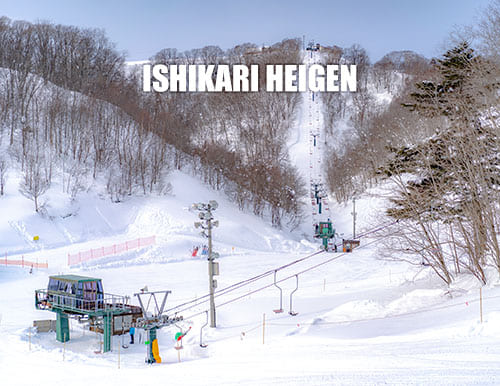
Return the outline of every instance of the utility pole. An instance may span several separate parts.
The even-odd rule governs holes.
[[[353,239],[357,238],[356,237],[356,219],[355,202],[355,197],[353,197],[353,212],[351,213],[353,217]]]
[[[208,263],[209,285],[209,291],[210,297],[209,301],[210,305],[210,327],[216,327],[216,316],[214,295],[217,282],[214,278],[214,276],[219,275],[219,263],[214,260],[219,257],[218,253],[213,252],[212,235],[212,228],[219,225],[218,221],[213,221],[212,211],[216,210],[218,206],[217,201],[211,200],[208,204],[198,203],[193,204],[192,208],[199,211],[198,216],[202,222],[195,222],[194,224],[196,228],[202,227],[201,235],[208,238]]]
[[[210,217],[207,221],[208,241],[208,266],[209,280],[210,302],[210,327],[216,327],[216,316],[214,294],[216,286],[216,282],[214,279],[214,266],[215,262],[212,253],[212,225]]]

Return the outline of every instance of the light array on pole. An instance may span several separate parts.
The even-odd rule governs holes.
[[[209,204],[201,203],[194,203],[191,209],[199,211],[198,216],[201,221],[198,221],[194,223],[195,228],[201,228],[202,232],[199,233],[204,237],[208,238],[208,256],[210,303],[210,327],[216,327],[216,319],[214,295],[215,289],[217,286],[217,281],[212,277],[215,275],[219,275],[219,264],[213,260],[219,257],[219,254],[212,251],[212,228],[218,226],[219,222],[215,220],[211,212],[217,209],[218,205],[216,201],[212,200],[207,203]]]

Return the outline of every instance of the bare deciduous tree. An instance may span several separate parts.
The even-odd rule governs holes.
[[[6,181],[6,177],[8,169],[8,164],[6,159],[2,156],[0,156],[0,196],[5,194],[4,193],[5,185]]]
[[[46,158],[42,151],[36,146],[32,151],[27,154],[25,159],[23,177],[20,184],[19,191],[27,198],[34,201],[35,207],[35,211],[39,212],[43,206],[39,203],[40,198],[47,190],[50,186],[51,182],[51,172],[50,170],[52,166]]]

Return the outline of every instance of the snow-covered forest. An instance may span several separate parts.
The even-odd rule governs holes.
[[[342,48],[335,40],[315,42],[292,36],[271,44],[242,43],[225,50],[216,45],[187,50],[165,47],[143,61],[129,61],[103,30],[40,21],[30,22],[0,17],[0,369],[7,385],[53,384],[52,371],[62,383],[148,384],[153,382],[181,384],[499,384],[500,268],[500,0],[495,0],[472,25],[455,27],[439,56],[430,59],[410,50],[394,51],[373,62],[361,42]],[[258,65],[261,72],[270,64],[355,64],[357,69],[357,92],[266,92],[264,86],[257,92],[143,92],[142,69],[144,64]],[[114,293],[138,307],[138,292],[171,290],[159,320],[178,319],[157,329],[156,349],[163,360],[147,366],[150,333],[137,324],[136,343],[123,331],[111,337],[111,346],[104,350],[104,321],[70,314],[69,340],[32,327],[33,321],[53,318],[51,305],[35,308],[33,291],[48,288],[49,276],[64,274],[103,279],[105,293]],[[213,212],[218,227],[211,228],[218,264],[214,282],[217,328],[208,327],[206,216],[198,208],[214,199],[218,202]],[[328,223],[334,228],[332,238],[322,240],[318,225]]]
[[[108,195],[117,202],[130,195],[168,192],[168,170],[188,168],[216,190],[224,190],[240,208],[249,208],[257,215],[271,214],[273,224],[280,226],[284,217],[288,223],[297,225],[302,215],[297,198],[304,194],[304,186],[288,159],[286,146],[287,131],[296,111],[298,96],[293,94],[260,92],[234,95],[193,93],[178,95],[141,93],[139,75],[113,47],[102,31],[39,23],[35,24],[3,18],[0,28],[2,78],[2,141],[4,148],[10,148],[11,159],[2,159],[2,176],[10,163],[20,164],[24,175],[23,192],[35,201],[35,210],[40,211],[40,198],[49,186],[54,172],[64,174],[64,190],[73,197],[80,191],[88,189],[97,178],[105,179]],[[152,62],[173,63],[300,63],[300,40],[289,39],[262,50],[253,44],[244,44],[225,51],[214,45],[182,52],[171,49],[163,49],[152,58]],[[7,181],[2,177],[2,187]]]

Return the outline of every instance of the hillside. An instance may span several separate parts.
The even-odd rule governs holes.
[[[352,253],[326,253],[319,250],[319,242],[311,238],[312,224],[321,217],[307,195],[302,200],[306,209],[306,216],[300,226],[291,232],[272,227],[269,217],[261,217],[242,210],[220,191],[216,191],[185,171],[174,171],[169,174],[170,194],[128,196],[119,202],[112,202],[104,192],[106,183],[98,179],[88,191],[81,193],[72,201],[59,193],[61,177],[57,177],[45,196],[48,200],[45,218],[33,212],[31,201],[17,193],[15,181],[22,171],[11,169],[5,197],[0,200],[5,220],[0,235],[0,245],[8,250],[9,255],[24,254],[27,259],[47,260],[50,268],[37,270],[0,265],[0,331],[0,355],[4,383],[18,385],[53,384],[55,373],[59,382],[80,385],[105,381],[110,385],[153,383],[162,380],[174,384],[222,385],[227,384],[423,384],[497,384],[500,372],[494,365],[499,360],[500,310],[495,304],[500,292],[494,270],[487,271],[491,280],[482,289],[482,323],[479,312],[479,281],[465,272],[448,286],[427,266],[383,258],[383,246],[378,238],[362,234],[385,222],[378,212],[386,207],[379,195],[383,185],[369,189],[358,196],[357,207],[361,246]],[[51,313],[34,309],[33,291],[47,286],[48,274],[69,273],[102,278],[105,292],[131,296],[146,286],[151,290],[173,290],[167,301],[168,312],[183,314],[182,323],[159,330],[158,337],[162,364],[144,365],[146,348],[144,332],[138,331],[135,344],[122,348],[129,335],[113,337],[112,352],[100,354],[100,335],[89,332],[86,325],[71,321],[71,340],[63,344],[56,341],[54,333],[36,333],[29,328],[33,320],[54,317]],[[319,130],[324,119],[321,99],[305,93],[301,97],[287,147],[290,157],[305,181],[324,178],[322,165],[323,147],[313,145],[310,126]],[[203,328],[201,337],[208,347],[200,347],[200,329],[206,322],[207,262],[203,257],[191,257],[191,248],[206,243],[192,224],[197,220],[197,213],[190,210],[191,203],[212,200],[220,202],[214,215],[221,225],[214,230],[214,247],[220,254],[217,305],[217,329]],[[67,254],[110,245],[134,238],[155,234],[155,246],[67,267]],[[335,203],[330,199],[329,212],[340,236],[351,237],[351,206]],[[176,332],[190,328],[181,351],[174,349]],[[283,292],[283,313],[273,313],[280,305],[279,290],[273,285],[275,273]],[[32,238],[35,234],[41,236],[36,245]]]

